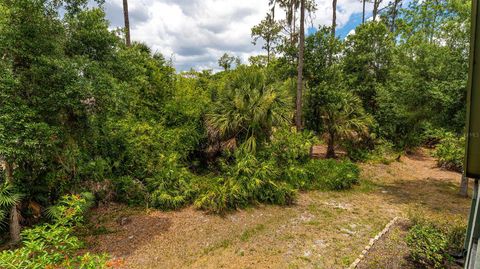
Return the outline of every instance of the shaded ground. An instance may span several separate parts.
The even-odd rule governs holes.
[[[98,209],[93,218],[92,236],[87,237],[91,251],[106,252],[119,261],[117,268],[344,268],[354,261],[369,241],[395,216],[407,216],[409,211],[421,211],[466,219],[470,200],[458,196],[457,191],[460,174],[437,169],[434,160],[422,153],[418,153],[391,164],[362,164],[362,183],[351,191],[343,192],[311,192],[301,194],[296,205],[288,207],[262,206],[233,213],[223,217],[209,214],[190,208],[175,212],[166,212],[128,209],[120,206]]]
[[[409,225],[408,221],[402,219],[393,226],[387,234],[386,234],[379,240],[376,243],[369,252],[365,259],[357,266],[357,269],[385,268],[392,269],[416,269],[415,265],[409,261],[409,249],[404,239],[408,231]]]

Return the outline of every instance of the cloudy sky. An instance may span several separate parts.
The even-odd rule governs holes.
[[[175,66],[180,71],[192,69],[218,69],[217,59],[225,52],[239,57],[246,62],[249,56],[261,53],[261,45],[254,46],[251,42],[251,28],[262,20],[268,10],[268,0],[129,0],[130,19],[132,40],[146,42],[155,51],[161,52],[168,58],[172,58]],[[360,0],[338,0],[337,11],[338,34],[344,36],[354,28],[361,20],[362,5]],[[330,0],[316,0],[318,9],[308,20],[309,26],[327,25],[331,24],[332,9]],[[122,0],[106,0],[105,9],[112,28],[123,27]],[[372,11],[372,4],[367,4],[367,10]]]

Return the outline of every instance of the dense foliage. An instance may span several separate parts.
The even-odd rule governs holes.
[[[444,234],[434,227],[429,225],[424,226],[420,225],[416,225],[412,227],[407,236],[407,243],[411,250],[411,256],[413,260],[424,266],[431,266],[434,268],[443,268],[447,257],[448,259],[447,249],[448,243]]]
[[[80,268],[87,269],[106,268],[107,257],[103,255],[98,255],[87,253],[82,255],[78,255],[77,251],[82,248],[83,244],[73,233],[75,228],[78,228],[83,222],[83,215],[88,208],[89,203],[88,199],[79,195],[64,196],[59,204],[51,208],[52,216],[54,223],[39,225],[33,228],[22,231],[22,247],[14,250],[0,252],[0,267],[7,269],[59,268]]]
[[[225,53],[218,62],[224,71],[214,73],[210,70],[177,73],[168,59],[141,43],[125,44],[122,31],[111,31],[100,0],[95,5],[86,0],[5,0],[0,2],[0,179],[0,221],[8,219],[12,240],[19,226],[30,227],[51,217],[54,222],[23,230],[23,248],[0,254],[0,259],[29,268],[35,264],[92,269],[103,257],[86,256],[70,258],[82,246],[72,234],[73,226],[58,220],[65,208],[81,209],[66,197],[55,209],[45,210],[67,194],[89,192],[96,204],[113,201],[168,210],[194,205],[198,208],[219,213],[260,203],[284,205],[293,203],[299,190],[341,191],[359,183],[359,168],[352,161],[372,159],[390,152],[408,150],[430,141],[428,134],[441,130],[450,134],[441,139],[436,152],[441,166],[461,170],[461,145],[455,141],[464,131],[469,22],[469,3],[457,0],[415,0],[396,12],[382,14],[385,20],[362,23],[343,40],[335,36],[330,27],[321,27],[305,39],[305,50],[303,119],[305,130],[292,130],[295,102],[298,34],[291,9],[298,7],[281,4],[287,11],[287,21],[278,21],[270,15],[251,31],[255,42],[267,41],[263,47],[268,54],[251,57],[249,66],[239,59]],[[313,160],[310,155],[311,147],[324,141],[328,146],[327,157],[336,157],[337,149],[344,149],[349,159]],[[430,234],[431,230],[419,227],[418,234]],[[314,11],[313,1],[307,1],[307,10]]]
[[[449,268],[454,259],[451,255],[458,253],[463,250],[466,226],[464,222],[458,219],[439,219],[431,216],[427,217],[418,212],[411,216],[412,226],[409,230],[406,238],[406,242],[410,250],[410,255],[413,261],[419,266],[429,268]]]
[[[443,167],[450,170],[461,172],[463,171],[463,165],[465,157],[465,136],[459,136],[449,132],[443,133],[438,145],[436,147],[433,155],[437,158],[439,166]]]

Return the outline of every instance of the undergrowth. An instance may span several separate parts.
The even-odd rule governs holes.
[[[466,225],[461,219],[457,218],[441,216],[441,217],[427,215],[420,212],[414,214],[410,213],[410,218],[412,225],[406,237],[406,242],[410,250],[410,257],[419,267],[434,268],[448,268],[449,264],[453,261],[452,254],[460,253],[463,249],[463,245],[465,237]]]
[[[77,252],[82,249],[83,245],[79,238],[74,235],[76,229],[83,224],[84,219],[83,215],[91,204],[91,195],[69,195],[63,197],[56,206],[50,207],[49,214],[54,222],[35,226],[34,228],[26,229],[22,232],[22,245],[20,248],[0,252],[0,268],[9,269],[27,269],[48,268],[89,269],[106,268],[107,256],[87,253],[80,255]]]
[[[152,175],[142,181],[130,176],[117,178],[113,180],[118,200],[133,205],[147,205],[164,210],[173,210],[192,204],[197,208],[211,212],[220,213],[262,203],[281,205],[288,205],[294,203],[298,190],[342,190],[347,189],[358,183],[359,170],[356,164],[346,160],[311,160],[309,153],[310,147],[319,141],[309,132],[296,133],[292,130],[286,129],[279,129],[274,132],[270,141],[253,153],[241,147],[234,150],[224,152],[223,156],[219,159],[217,172],[202,176],[193,173],[182,165],[174,156],[162,156],[156,163]]]

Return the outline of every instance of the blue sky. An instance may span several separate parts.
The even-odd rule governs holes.
[[[261,48],[261,44],[253,45],[251,37],[251,28],[262,20],[269,9],[268,0],[129,0],[132,40],[145,42],[155,51],[160,52],[168,58],[172,58],[174,64],[178,71],[188,70],[192,68],[199,70],[204,69],[219,70],[217,60],[225,52],[240,57],[245,63],[250,56],[264,53]],[[337,7],[337,32],[340,37],[344,37],[361,22],[362,4],[360,0],[338,0]],[[330,25],[332,13],[331,0],[315,0],[317,4],[317,11],[308,18],[308,24],[317,27],[321,25]],[[122,0],[107,0],[105,4],[105,10],[112,28],[123,27]],[[369,2],[367,6],[367,14],[371,13],[372,6]],[[278,16],[282,15],[283,11],[277,11]]]
[[[337,35],[342,38],[346,37],[346,36],[362,22],[362,13],[356,13],[352,14],[348,22],[343,27],[338,29],[337,31]]]

